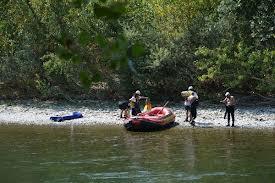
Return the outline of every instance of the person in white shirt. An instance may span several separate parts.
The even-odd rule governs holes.
[[[140,104],[140,100],[143,99],[147,99],[148,97],[141,96],[141,93],[138,89],[129,100],[131,109],[131,112],[132,116],[136,116],[137,114],[141,113]]]

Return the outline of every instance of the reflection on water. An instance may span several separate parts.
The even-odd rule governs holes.
[[[184,182],[271,182],[275,181],[275,133],[269,130],[227,129],[201,128],[188,128],[184,129],[174,128],[165,131],[148,133],[137,133],[125,131],[122,127],[105,126],[75,126],[71,125],[66,127],[46,126],[2,126],[0,128],[0,168],[1,182]]]

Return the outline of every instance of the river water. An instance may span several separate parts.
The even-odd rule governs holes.
[[[115,182],[120,183],[127,182],[164,182],[210,182],[275,182],[275,130],[264,130],[229,128],[220,129],[210,128],[174,128],[160,132],[144,133],[128,132],[120,126],[35,126],[13,125],[0,125],[0,178],[3,183],[19,183],[42,182],[46,183],[91,182]]]

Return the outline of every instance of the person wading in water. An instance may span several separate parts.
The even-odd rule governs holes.
[[[140,97],[141,93],[138,89],[129,100],[131,109],[131,112],[132,116],[136,116],[137,114],[141,113],[140,104],[140,100],[143,99],[147,99],[148,97],[141,96]]]
[[[225,94],[225,99],[221,101],[221,102],[225,104],[226,108],[226,110],[228,122],[227,126],[230,126],[230,114],[232,118],[232,127],[234,127],[235,118],[234,114],[236,102],[234,96],[230,95],[229,91],[228,93],[227,91]]]

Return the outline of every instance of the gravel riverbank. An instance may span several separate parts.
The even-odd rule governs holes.
[[[23,101],[18,102],[1,102],[0,107],[0,123],[5,124],[14,123],[28,125],[68,125],[72,124],[79,125],[92,125],[96,124],[115,125],[122,125],[124,122],[119,116],[120,111],[117,106],[117,102],[93,101],[84,101],[72,104],[64,102],[53,102],[49,101],[45,102]],[[275,108],[267,106],[247,107],[238,106],[235,113],[236,117],[235,125],[238,127],[251,128],[275,128]],[[216,105],[202,104],[198,109],[198,116],[196,120],[197,126],[206,127],[225,127],[227,120],[223,119],[225,108],[221,105]],[[185,112],[182,104],[169,104],[168,106],[176,113],[176,120],[179,124],[176,128],[185,127],[190,127],[190,123],[184,122],[185,116]],[[78,111],[82,113],[84,117],[79,119],[61,122],[52,122],[49,118],[57,115],[61,116],[70,114],[75,111]]]

